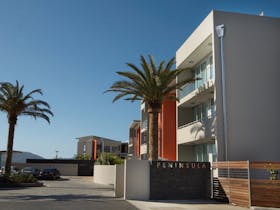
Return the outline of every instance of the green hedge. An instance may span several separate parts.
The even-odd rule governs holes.
[[[97,159],[96,163],[102,165],[109,165],[122,164],[124,163],[124,159],[120,158],[118,155],[110,153],[101,153]]]
[[[26,174],[21,173],[17,174],[14,174],[10,175],[7,179],[8,179],[10,183],[34,183],[38,181],[32,174]]]

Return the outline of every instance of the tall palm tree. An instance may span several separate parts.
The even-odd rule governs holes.
[[[24,115],[34,117],[35,119],[40,118],[44,118],[42,119],[46,120],[49,124],[50,122],[49,116],[53,116],[53,114],[50,110],[50,106],[47,102],[40,100],[35,100],[33,97],[34,94],[38,94],[42,95],[42,91],[40,89],[36,89],[30,92],[25,96],[23,92],[24,86],[19,84],[17,80],[15,85],[7,82],[1,83],[0,92],[0,110],[6,113],[7,115],[9,126],[8,136],[7,151],[5,167],[5,175],[10,175],[11,170],[11,166],[13,146],[14,138],[15,126],[17,122],[18,117]]]
[[[157,66],[153,57],[150,54],[148,62],[143,56],[140,57],[142,70],[135,65],[127,62],[127,66],[134,70],[131,72],[127,71],[121,72],[117,72],[117,74],[125,78],[121,80],[114,83],[106,92],[116,92],[118,93],[113,100],[113,102],[121,98],[126,97],[125,100],[135,101],[136,100],[141,100],[142,102],[147,104],[147,108],[149,119],[148,131],[149,147],[149,160],[158,160],[158,115],[161,111],[163,99],[164,100],[168,98],[178,99],[174,96],[169,94],[180,88],[187,83],[193,82],[196,79],[190,79],[186,80],[176,83],[176,77],[186,69],[171,69],[175,63],[175,58],[172,58],[166,65],[164,60],[160,62],[159,66]]]

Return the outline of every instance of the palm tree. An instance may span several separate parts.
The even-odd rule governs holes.
[[[17,80],[15,85],[7,82],[1,83],[0,92],[0,110],[6,113],[7,115],[9,126],[8,136],[7,151],[5,167],[5,175],[10,176],[11,165],[13,146],[15,126],[17,122],[18,116],[24,115],[34,117],[35,119],[40,118],[44,118],[49,124],[50,122],[49,115],[53,117],[53,113],[50,111],[50,107],[47,102],[40,100],[35,100],[33,97],[34,94],[38,94],[42,95],[42,91],[40,89],[36,89],[30,92],[26,95],[24,95],[23,90],[24,86],[19,85]]]
[[[117,74],[125,78],[124,80],[118,81],[113,84],[106,92],[116,92],[118,93],[113,100],[113,102],[121,98],[126,97],[125,100],[135,101],[136,100],[141,100],[142,102],[147,104],[147,108],[149,119],[148,131],[149,147],[149,160],[158,160],[158,115],[161,111],[163,99],[164,100],[168,98],[177,99],[173,94],[173,97],[171,93],[180,88],[187,83],[193,82],[195,79],[190,79],[186,80],[176,83],[176,77],[186,69],[171,69],[175,62],[175,58],[172,58],[166,65],[164,60],[160,62],[159,66],[156,66],[153,56],[149,55],[149,59],[148,63],[142,55],[141,58],[141,64],[142,70],[135,65],[127,62],[127,66],[134,70],[131,72],[127,71],[121,72],[117,72]]]

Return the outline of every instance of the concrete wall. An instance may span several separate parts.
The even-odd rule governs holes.
[[[115,185],[114,183],[115,193],[115,197],[123,197],[124,195],[124,165],[122,164],[118,164],[120,165],[115,165],[116,174]]]
[[[115,184],[116,174],[116,169],[114,165],[94,165],[94,176],[93,178],[94,182],[102,184],[113,185]]]
[[[150,189],[150,168],[149,161],[141,160],[127,160],[125,161],[124,170],[124,181],[125,179],[124,188],[124,199],[147,200],[149,199]]]
[[[13,165],[20,169],[24,168],[25,167],[34,167],[39,169],[50,168],[57,168],[60,172],[62,176],[77,176],[78,174],[78,164],[70,164],[52,163],[16,163]]]
[[[77,143],[77,154],[80,155],[86,154],[90,156],[91,157],[92,157],[93,151],[92,152],[93,146],[93,140],[79,140]]]
[[[280,84],[279,80],[280,76],[280,44],[279,40],[280,34],[280,19],[267,17],[229,13],[214,11],[214,26],[221,24],[225,24],[224,49],[225,75],[226,87],[226,98],[228,130],[228,152],[229,160],[280,161],[279,148],[280,145],[279,118],[280,97],[279,96]],[[216,77],[217,128],[218,150],[218,160],[225,160],[223,140],[223,125],[221,81],[220,41],[215,33],[213,42],[214,52],[214,61]]]
[[[188,38],[177,51],[176,54],[176,66],[180,68],[184,67],[188,67],[188,61],[186,61],[186,58],[190,57],[188,58],[194,59],[194,62],[198,62],[198,56],[202,55],[200,59],[201,59],[207,55],[207,54],[203,55],[202,54],[204,53],[200,52],[200,55],[194,52],[201,44],[204,41],[212,34],[213,30],[213,13],[211,12],[196,29]]]
[[[214,135],[214,131],[216,123],[216,118],[214,117],[209,119],[208,119],[203,122],[197,121],[193,123],[188,124],[187,126],[183,127],[177,129],[177,144],[188,143],[198,140],[205,139],[211,139]]]

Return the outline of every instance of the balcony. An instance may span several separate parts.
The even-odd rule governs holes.
[[[179,96],[179,100],[178,106],[180,106],[186,104],[195,104],[199,101],[200,101],[205,97],[206,97],[210,94],[214,95],[214,82],[213,80],[209,80],[205,82],[199,87],[197,88],[196,89],[194,84],[189,84],[182,89],[182,90],[178,92]]]
[[[190,93],[195,90],[195,83],[191,83],[189,84],[188,84],[182,88],[183,89],[179,91],[179,99],[181,99],[188,95]]]
[[[216,117],[211,117],[213,118],[206,119],[202,121],[195,121],[179,127],[177,130],[177,144],[193,143],[204,140],[211,140],[215,138],[215,131]]]

